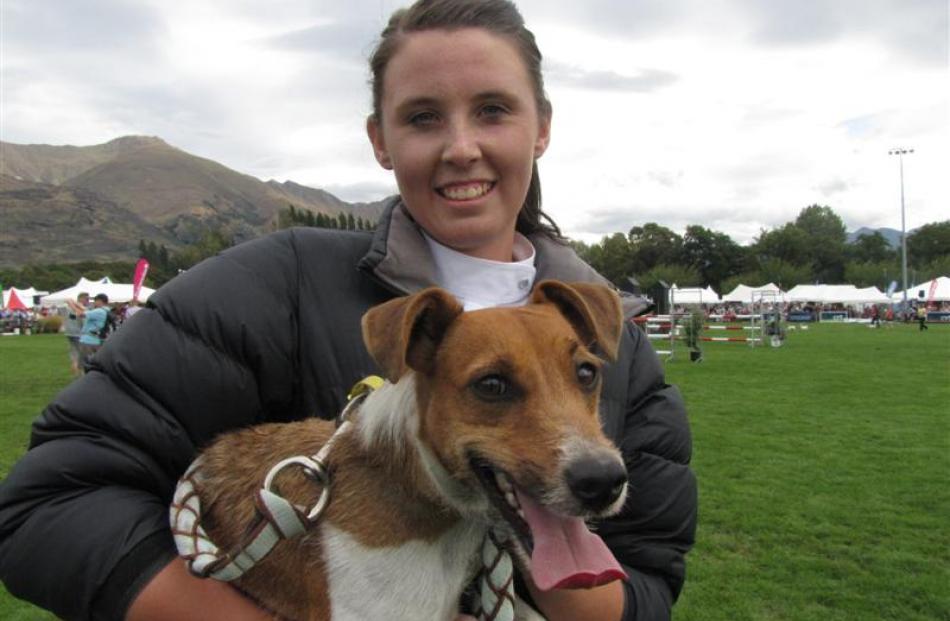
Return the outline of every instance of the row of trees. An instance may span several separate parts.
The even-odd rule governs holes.
[[[233,239],[218,231],[208,230],[197,241],[177,251],[171,252],[164,244],[158,245],[151,241],[139,240],[139,256],[148,260],[150,265],[146,284],[156,289],[182,271],[186,270],[203,260],[220,252],[234,245]]]
[[[618,286],[628,287],[628,277],[634,277],[645,291],[661,280],[681,286],[710,286],[720,292],[729,292],[739,283],[758,285],[772,282],[786,289],[802,283],[849,283],[858,286],[876,286],[883,290],[893,281],[901,282],[900,250],[891,248],[887,240],[877,231],[848,244],[845,224],[829,206],[812,205],[803,209],[795,220],[773,230],[765,230],[748,246],[739,245],[727,235],[698,225],[689,225],[682,236],[662,225],[651,223],[631,228],[626,234],[615,233],[592,245],[574,241],[573,246],[584,259]],[[908,236],[909,285],[950,273],[950,224],[949,220],[923,226]]]
[[[316,213],[307,209],[299,209],[291,204],[288,208],[280,211],[277,220],[277,229],[283,229],[298,226],[303,226],[347,230],[371,230],[376,227],[374,222],[358,217],[354,217],[352,213],[340,213],[336,216],[320,213]]]
[[[18,268],[0,269],[0,282],[3,286],[34,287],[39,290],[54,291],[74,285],[82,276],[95,281],[107,276],[116,280],[132,282],[137,257],[147,258],[150,265],[145,285],[154,288],[161,286],[180,272],[233,245],[233,241],[218,231],[207,231],[198,241],[177,251],[170,251],[164,244],[158,245],[150,241],[140,240],[138,247],[139,255],[132,261],[112,261],[108,262],[90,261],[62,264],[28,265]]]

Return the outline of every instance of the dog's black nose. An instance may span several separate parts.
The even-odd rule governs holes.
[[[566,472],[566,478],[568,485],[575,497],[581,501],[587,510],[598,511],[603,510],[616,500],[622,494],[627,478],[627,473],[622,462],[613,455],[609,454],[599,454],[578,459],[571,463]]]

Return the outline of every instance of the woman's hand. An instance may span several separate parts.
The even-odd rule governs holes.
[[[574,621],[582,619],[586,621],[618,621],[623,614],[625,597],[623,583],[619,580],[588,589],[554,589],[547,591],[540,591],[530,579],[526,578],[529,590],[540,612],[550,621]]]
[[[130,607],[126,617],[126,621],[273,621],[274,617],[254,604],[226,583],[211,579],[202,579],[191,575],[182,559],[176,558],[157,574],[139,594]]]

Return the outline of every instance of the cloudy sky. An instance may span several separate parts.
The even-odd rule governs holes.
[[[948,69],[948,2],[941,0],[526,0],[518,3],[545,56],[546,86],[555,109],[552,145],[540,162],[546,209],[570,236],[588,241],[653,220],[681,232],[687,224],[702,224],[747,244],[761,231],[792,221],[803,207],[815,203],[831,206],[852,230],[860,226],[901,228],[899,161],[887,151],[898,146],[916,150],[904,159],[907,229],[950,217],[950,73]],[[263,179],[291,180],[330,191],[350,201],[379,199],[395,190],[393,178],[376,165],[362,128],[370,105],[366,59],[389,13],[403,3],[390,0],[82,0],[1,0],[0,137],[7,142],[91,145],[129,134],[155,135],[182,149]]]

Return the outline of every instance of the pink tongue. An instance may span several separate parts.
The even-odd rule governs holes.
[[[539,504],[516,488],[516,494],[532,534],[534,545],[530,566],[533,582],[543,591],[558,588],[588,588],[628,577],[601,539],[589,531],[582,519],[559,516]]]

